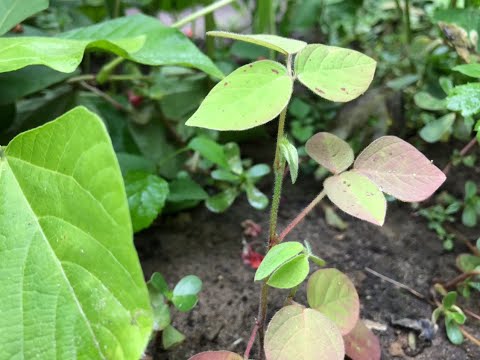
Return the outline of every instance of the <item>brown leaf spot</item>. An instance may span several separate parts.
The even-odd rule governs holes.
[[[343,87],[340,89],[345,92],[346,92],[346,89]]]
[[[315,89],[318,93],[322,94],[326,93],[325,92],[317,87]]]
[[[274,69],[271,69],[272,72],[276,74],[279,74],[278,70]]]
[[[228,82],[226,82],[225,81],[224,86],[228,86]]]

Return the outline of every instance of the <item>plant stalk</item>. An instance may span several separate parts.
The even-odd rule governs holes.
[[[185,25],[195,20],[215,11],[220,8],[230,4],[237,0],[220,0],[193,13],[179,20],[172,25],[172,27],[176,28],[180,28]]]
[[[408,46],[410,45],[412,36],[411,26],[410,7],[410,0],[405,0],[405,27],[406,45]]]
[[[278,243],[282,242],[286,236],[290,233],[290,231],[294,229],[305,217],[326,195],[325,191],[321,191],[304,210],[299,214],[297,216],[282,232],[278,237]]]

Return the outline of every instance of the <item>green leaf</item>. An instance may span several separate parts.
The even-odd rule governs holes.
[[[355,326],[359,319],[360,301],[354,285],[348,277],[337,269],[332,268],[328,269],[320,269],[310,276],[307,287],[307,298],[309,306],[319,311],[335,323],[343,335],[348,334]]]
[[[466,254],[462,254],[458,256],[456,260],[456,264],[459,269],[464,272],[469,272],[475,270],[476,266],[480,266],[480,257],[474,255]]]
[[[165,329],[171,322],[171,316],[169,306],[165,301],[164,296],[156,290],[150,291],[152,289],[149,285],[149,290],[150,300],[153,312],[153,331],[161,331]]]
[[[154,66],[167,65],[176,65],[193,67],[201,70],[217,78],[222,78],[223,74],[211,61],[208,57],[201,53],[189,39],[177,29],[165,26],[155,18],[139,14],[132,16],[124,17],[90,26],[76,29],[60,35],[60,38],[27,37],[13,38],[0,38],[0,48],[7,49],[0,56],[0,72],[11,71],[30,65],[45,65],[62,72],[72,72],[77,68],[83,57],[84,50],[95,49],[109,51],[125,58],[142,64]]]
[[[237,183],[241,180],[239,176],[229,171],[220,169],[218,169],[211,172],[211,177],[216,180],[229,182],[232,183]]]
[[[124,177],[130,172],[134,172],[138,171],[152,174],[156,173],[155,164],[151,161],[141,156],[133,154],[121,152],[117,152],[116,154],[122,173]]]
[[[372,223],[376,225],[382,226],[384,222],[386,210],[386,201],[384,196],[377,186],[365,176],[353,171],[349,171],[327,178],[324,183],[324,189],[329,199],[338,207],[345,212],[355,217]]]
[[[458,324],[454,321],[446,318],[445,321],[447,335],[449,339],[452,343],[456,345],[460,345],[462,344],[464,339],[463,336],[462,332],[461,332]]]
[[[348,228],[348,224],[342,219],[332,207],[328,206],[324,206],[324,210],[325,220],[328,225],[336,228],[339,230],[343,231],[347,229]]]
[[[443,139],[446,134],[448,134],[452,131],[452,127],[455,121],[455,113],[450,113],[445,115],[426,124],[419,132],[419,134],[423,140],[430,143],[434,143]]]
[[[172,181],[169,185],[170,191],[167,200],[170,202],[179,202],[191,200],[196,200],[200,201],[208,198],[208,194],[204,190],[199,184],[192,180],[187,178],[180,178]]]
[[[462,222],[465,226],[470,227],[475,227],[477,224],[477,213],[475,208],[473,205],[467,204],[464,208],[462,214]]]
[[[342,337],[336,325],[318,311],[297,305],[291,305],[283,308],[274,315],[268,326],[265,336],[265,351],[267,360],[301,360],[343,360],[345,355]]]
[[[364,93],[368,88],[373,79],[376,66],[376,62],[371,58],[359,52],[353,50],[336,47],[317,44],[312,44],[304,48],[297,56],[295,62],[295,72],[299,80],[312,91],[321,97],[332,101],[341,102],[351,101]]]
[[[323,267],[324,266],[326,265],[326,261],[321,258],[315,255],[311,254],[309,254],[309,260],[312,261],[319,266]]]
[[[302,283],[308,275],[310,267],[309,266],[309,260],[308,255],[300,254],[283,264],[276,270],[273,273],[268,280],[267,284],[272,287],[282,289],[289,289],[294,287]]]
[[[345,350],[346,354],[350,359],[359,360],[381,360],[381,346],[378,337],[359,319],[357,323],[352,331],[343,337],[345,344]]]
[[[0,74],[1,94],[0,101],[0,105],[12,102],[24,96],[32,94],[38,91],[60,82],[73,75],[55,71],[47,67],[41,66],[31,66],[20,70]]]
[[[154,272],[151,277],[147,284],[149,287],[149,289],[152,288],[159,292],[166,297],[168,298],[172,297],[170,295],[171,292],[165,279],[162,274],[158,273],[159,272]]]
[[[326,168],[333,173],[336,174],[340,173],[350,167],[354,159],[354,154],[352,149],[349,144],[335,135],[325,132],[321,132],[316,134],[307,141],[305,150],[309,156],[318,163]]]
[[[480,78],[480,64],[476,63],[470,63],[472,64],[467,64],[459,65],[454,67],[453,70],[461,73],[470,77],[479,78]]]
[[[469,84],[457,86],[452,90],[447,98],[447,108],[452,111],[456,111],[461,112],[462,116],[466,117],[474,115],[480,112],[480,83],[472,83]]]
[[[148,228],[161,213],[169,192],[168,183],[158,176],[144,172],[129,172],[125,178],[125,186],[131,215],[133,230],[136,232]]]
[[[270,249],[257,270],[255,276],[255,281],[261,280],[267,277],[283,264],[293,258],[305,249],[302,243],[296,242],[284,242],[277,245]]]
[[[202,287],[202,282],[197,276],[193,275],[188,275],[180,280],[174,288],[173,293],[172,301],[175,306],[179,311],[184,312],[190,311],[194,307],[198,301],[197,294],[201,291]]]
[[[280,142],[280,148],[282,155],[286,160],[289,166],[290,173],[292,184],[295,183],[298,176],[299,159],[297,150],[294,145],[290,143],[286,137],[283,137]]]
[[[246,192],[248,201],[251,206],[256,209],[261,210],[265,209],[268,205],[269,204],[269,200],[267,196],[263,193],[251,183],[248,182],[245,186],[246,188]]]
[[[444,296],[442,300],[442,305],[445,307],[443,308],[450,309],[456,303],[457,299],[457,294],[455,291],[451,291]]]
[[[445,99],[440,99],[433,97],[430,93],[424,92],[419,92],[414,95],[414,101],[416,105],[420,108],[425,110],[436,111],[445,110],[446,106]]]
[[[163,330],[162,335],[162,342],[163,348],[167,350],[172,348],[180,344],[186,339],[185,335],[184,335],[171,325],[169,325]]]
[[[259,164],[252,166],[247,172],[247,177],[251,178],[253,180],[257,180],[262,177],[270,173],[270,168],[268,165],[264,164]]]
[[[303,41],[282,37],[274,35],[262,34],[250,34],[246,35],[233,33],[224,31],[210,31],[206,33],[208,36],[212,36],[232,39],[246,42],[269,48],[284,54],[293,54],[297,53],[304,48],[308,44]]]
[[[211,211],[215,213],[221,213],[227,210],[233,203],[238,195],[238,191],[233,188],[229,188],[213,196],[208,197],[208,198],[205,202],[206,207]]]
[[[229,351],[206,351],[208,352],[203,352],[195,355],[188,360],[243,360],[245,359],[241,356],[237,354],[233,353]]]
[[[122,177],[109,137],[101,120],[84,108],[76,108],[55,121],[17,136],[7,147],[0,149],[0,214],[1,241],[0,258],[9,260],[0,262],[0,314],[0,328],[4,329],[0,342],[3,355],[9,354],[28,359],[40,356],[45,359],[78,357],[85,358],[139,358],[148,342],[152,326],[152,314],[148,294],[132,239],[132,231]],[[39,333],[43,340],[38,342]]]
[[[32,15],[45,9],[48,8],[49,2],[48,0],[37,0],[33,1],[17,0],[2,0],[0,3],[0,35],[3,35],[16,25]]]
[[[230,74],[213,88],[197,110],[187,121],[186,125],[218,130],[245,130],[261,125],[274,119],[287,105],[293,90],[293,81],[287,73],[287,69],[279,63],[267,59],[242,66]]]
[[[467,201],[473,198],[477,193],[477,186],[474,181],[469,180],[465,182],[465,200]]]
[[[188,145],[189,148],[195,151],[197,151],[205,158],[217,165],[225,169],[229,169],[228,161],[225,155],[223,147],[214,141],[202,136],[197,136],[190,141]]]
[[[447,318],[452,320],[456,322],[456,323],[460,325],[464,324],[467,318],[466,317],[464,313],[458,308],[460,311],[456,311],[453,309],[452,309],[453,311],[449,311],[446,313]]]

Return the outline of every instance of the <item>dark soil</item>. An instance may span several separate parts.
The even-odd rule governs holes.
[[[385,226],[377,227],[340,214],[349,224],[347,231],[339,232],[326,224],[320,207],[314,210],[301,225],[289,235],[288,240],[309,240],[315,253],[327,260],[328,266],[338,268],[348,274],[354,282],[361,299],[361,317],[384,325],[386,329],[374,332],[380,337],[383,350],[382,359],[451,360],[480,359],[480,349],[467,340],[462,347],[449,344],[442,326],[433,341],[429,343],[418,339],[414,350],[409,346],[407,341],[409,330],[392,325],[392,320],[407,318],[413,319],[430,318],[432,307],[425,301],[365,271],[367,267],[409,286],[428,297],[431,286],[435,281],[450,279],[458,275],[455,265],[455,254],[467,251],[463,244],[457,243],[454,252],[445,252],[439,239],[428,229],[425,219],[416,215],[410,204],[390,203]],[[189,314],[175,313],[173,322],[187,337],[186,342],[172,351],[162,352],[159,345],[150,351],[154,359],[184,360],[201,351],[226,349],[243,354],[257,311],[259,285],[253,282],[254,270],[243,264],[241,257],[243,232],[240,223],[249,218],[260,224],[264,230],[260,239],[266,239],[268,213],[252,210],[243,198],[225,214],[215,215],[202,208],[163,219],[161,225],[139,235],[136,242],[146,277],[155,271],[160,272],[173,284],[186,274],[196,274],[203,280],[204,286],[198,306]],[[280,230],[320,191],[321,184],[305,177],[294,188],[286,181],[279,219]],[[464,177],[479,180],[480,168],[475,169],[452,169],[463,181],[456,181],[454,175],[445,186],[456,195],[461,197]],[[288,292],[272,290],[270,294],[269,318],[282,306]],[[478,323],[469,318],[466,328],[478,337],[480,333]],[[468,231],[457,224],[455,226],[472,240],[478,236],[478,229]],[[304,286],[295,297],[296,301],[306,304]],[[479,314],[478,294],[474,294],[475,300],[468,305]]]

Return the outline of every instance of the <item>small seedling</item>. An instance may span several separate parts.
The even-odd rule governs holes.
[[[454,344],[458,345],[462,343],[464,338],[461,330],[459,326],[464,324],[466,320],[466,317],[461,308],[456,305],[457,297],[457,293],[454,291],[445,294],[442,301],[442,304],[437,307],[432,314],[432,322],[437,323],[440,316],[444,315],[444,321],[448,338]]]
[[[307,44],[301,41],[270,35],[244,35],[215,31],[207,35],[234,39],[266,47],[286,55],[286,65],[270,60],[257,61],[238,68],[216,85],[188,121],[187,125],[217,130],[245,130],[264,124],[279,116],[276,150],[273,165],[275,181],[271,205],[269,235],[267,243],[267,254],[257,270],[255,280],[262,283],[258,317],[253,326],[253,330],[243,358],[249,359],[255,339],[259,339],[257,359],[305,359],[343,360],[346,353],[353,360],[380,360],[380,347],[378,339],[359,319],[359,298],[354,286],[347,276],[333,268],[319,269],[309,277],[307,287],[308,308],[293,301],[297,290],[309,275],[311,261],[322,268],[326,263],[312,252],[309,245],[294,241],[283,242],[286,237],[325,196],[343,211],[353,216],[380,226],[384,223],[386,211],[385,193],[405,202],[418,202],[430,197],[445,180],[445,175],[410,144],[394,136],[384,136],[374,141],[355,159],[353,150],[345,141],[332,134],[322,132],[312,136],[305,145],[306,152],[312,159],[333,174],[323,182],[323,189],[303,211],[281,232],[277,231],[278,212],[285,170],[288,164],[293,184],[298,177],[298,152],[284,134],[287,110],[293,91],[293,84],[297,80],[317,95],[330,101],[345,102],[352,100],[364,93],[373,79],[376,63],[373,59],[356,51],[319,44]],[[270,287],[290,290],[285,306],[275,314],[265,330],[268,301],[268,291]],[[242,360],[240,355],[228,351],[204,352],[194,356],[190,360]]]
[[[198,301],[198,294],[202,288],[202,282],[196,275],[190,275],[186,276],[179,281],[173,290],[169,289],[167,282],[160,273],[155,272],[147,283],[147,286],[153,311],[153,318],[154,322],[153,327],[154,332],[162,332],[162,344],[165,349],[169,349],[180,344],[185,340],[185,336],[174,327],[171,323],[171,315],[170,306],[181,312],[187,312],[193,309],[196,305]]]

